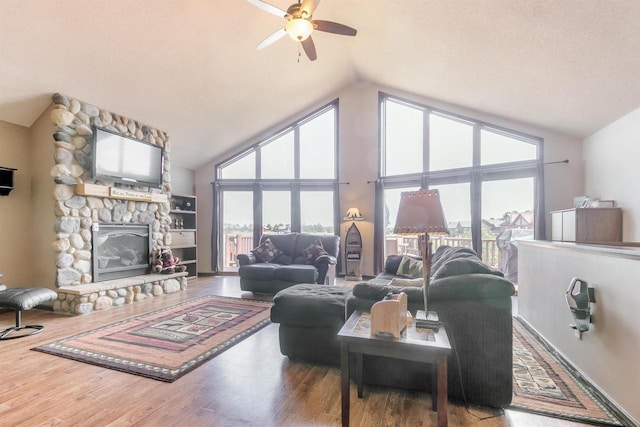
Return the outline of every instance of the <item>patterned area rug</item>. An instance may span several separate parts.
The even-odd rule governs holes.
[[[186,301],[176,305],[130,318],[90,331],[74,335],[57,341],[33,348],[34,350],[104,367],[168,382],[172,382],[269,324],[271,302],[212,296],[207,296]]]
[[[550,353],[543,348],[520,323],[517,319],[514,319],[513,350],[513,371],[514,375],[513,394],[511,409],[521,410],[574,421],[598,425],[622,426],[623,425],[589,389],[583,385]]]

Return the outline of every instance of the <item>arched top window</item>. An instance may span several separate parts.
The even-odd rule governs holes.
[[[261,140],[249,148],[218,165],[216,175],[218,180],[327,180],[333,180],[337,179],[336,153],[337,149],[337,110],[338,104],[336,100],[267,137]]]
[[[335,100],[308,115],[261,139],[250,147],[238,153],[216,166],[215,198],[216,202],[217,246],[213,251],[220,250],[215,256],[218,271],[237,271],[236,254],[248,252],[265,232],[274,233],[301,232],[320,234],[336,234],[339,229],[337,162],[338,101]]]
[[[433,245],[467,246],[472,248],[490,265],[501,268],[497,241],[513,238],[544,238],[544,214],[542,138],[530,135],[483,121],[380,93],[379,100],[381,131],[380,135],[379,184],[376,188],[376,206],[384,207],[380,219],[376,218],[377,248],[385,248],[375,252],[375,263],[381,266],[385,255],[414,252],[420,249],[416,239],[394,234],[393,230],[401,192],[421,188],[439,189],[450,234],[433,240]]]

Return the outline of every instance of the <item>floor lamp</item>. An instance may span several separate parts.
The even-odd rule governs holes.
[[[424,287],[424,312],[419,310],[416,316],[416,327],[431,327],[426,321],[428,312],[427,305],[427,300],[430,277],[431,257],[432,253],[429,234],[449,234],[438,190],[419,190],[417,191],[402,192],[398,210],[394,234],[420,235],[420,244],[422,255]]]

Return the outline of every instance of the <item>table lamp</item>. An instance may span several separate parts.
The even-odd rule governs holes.
[[[430,277],[431,257],[432,253],[429,234],[449,234],[438,190],[422,190],[402,192],[394,231],[395,234],[419,235],[421,240],[424,287],[424,313],[420,309],[416,315],[416,327],[428,327],[432,326],[427,322],[427,300]]]
[[[347,213],[344,215],[343,220],[346,221],[350,221],[348,220],[355,221],[359,221],[364,219],[360,212],[358,208],[353,207],[348,209]]]

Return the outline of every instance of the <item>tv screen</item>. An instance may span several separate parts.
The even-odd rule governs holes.
[[[158,146],[122,135],[99,127],[94,127],[93,154],[93,177],[97,179],[104,178],[118,182],[134,185],[160,188],[162,184],[163,156],[163,149]]]

